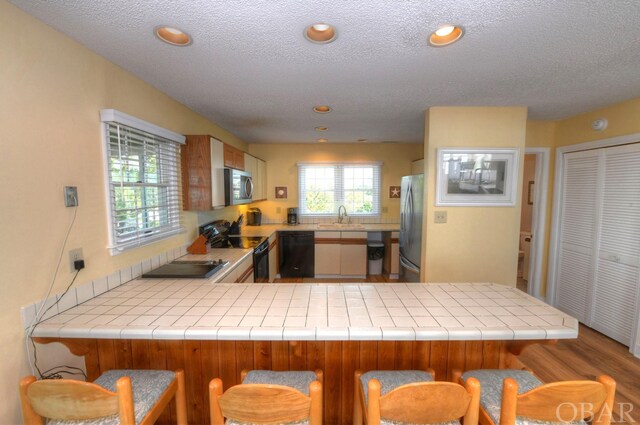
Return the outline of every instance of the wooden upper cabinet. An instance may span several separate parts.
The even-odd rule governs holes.
[[[244,152],[228,144],[224,144],[224,166],[229,168],[233,168],[237,169],[244,170],[245,167],[244,162]]]
[[[183,194],[183,209],[201,211],[224,207],[224,184],[223,143],[208,135],[190,135],[186,137],[186,144],[181,147],[181,166]]]

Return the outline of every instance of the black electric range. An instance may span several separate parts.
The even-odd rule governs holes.
[[[231,225],[227,222],[220,220],[199,226],[199,234],[204,235],[212,248],[232,248],[253,249],[254,282],[269,282],[269,261],[268,257],[269,251],[269,245],[268,238],[263,236],[242,236],[238,234],[240,229],[236,221]]]
[[[216,220],[199,226],[199,234],[204,235],[212,248],[231,248],[254,249],[267,240],[267,238],[262,236],[243,236],[239,234],[240,229],[235,221],[233,225],[223,220]],[[235,234],[232,230],[235,230]]]

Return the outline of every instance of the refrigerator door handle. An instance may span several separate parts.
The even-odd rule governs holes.
[[[413,235],[412,237],[413,230],[411,225],[413,222],[413,215],[414,211],[413,210],[413,189],[412,185],[409,185],[407,196],[407,200],[408,204],[407,208],[408,214],[408,222],[409,226],[406,226],[407,234],[407,244],[409,248],[413,245]]]
[[[410,271],[419,274],[420,272],[419,268],[417,268],[406,260],[401,256],[400,257],[400,262],[401,266],[402,266]]]

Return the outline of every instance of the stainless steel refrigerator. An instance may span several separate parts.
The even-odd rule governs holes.
[[[421,253],[422,243],[422,227],[424,203],[424,174],[402,176],[401,185],[400,228],[399,250],[400,252],[400,266],[399,277],[401,282],[420,282],[420,276]]]

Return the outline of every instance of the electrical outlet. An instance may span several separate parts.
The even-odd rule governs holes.
[[[445,223],[447,223],[447,212],[445,211],[435,211],[434,216],[434,223],[440,224]]]
[[[386,213],[384,214],[388,213],[388,207],[384,206],[386,207],[382,207],[382,213]]]
[[[78,205],[78,198],[77,187],[75,186],[65,186],[64,188],[65,206],[68,207],[77,207]]]
[[[276,213],[281,213],[281,207],[276,207]]]
[[[70,266],[69,270],[72,272],[75,271],[74,263],[76,260],[80,260],[84,259],[83,254],[82,248],[80,248],[69,251],[69,256]]]

